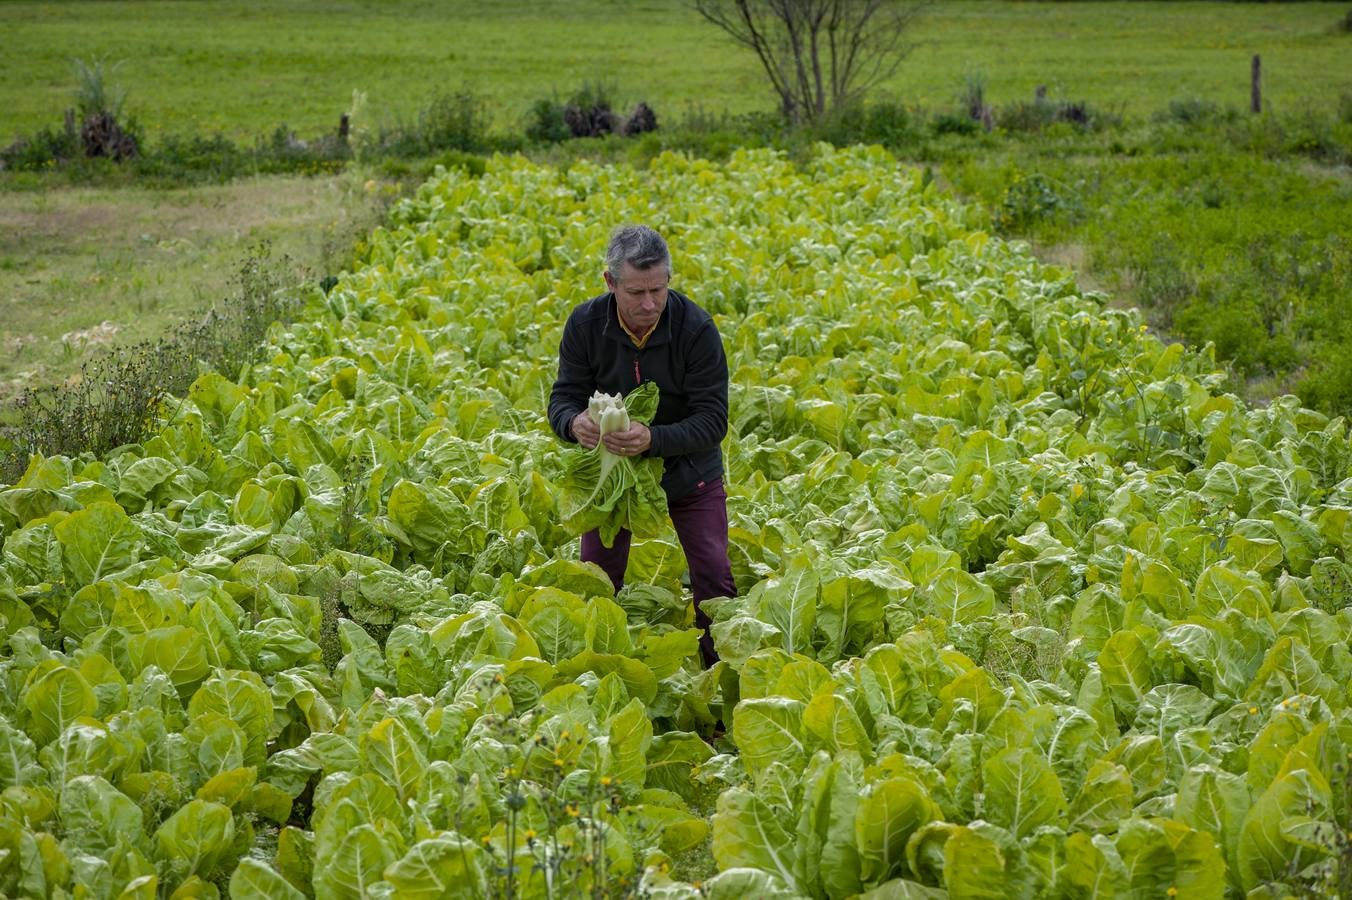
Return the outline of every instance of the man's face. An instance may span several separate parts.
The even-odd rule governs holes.
[[[659,265],[646,269],[637,269],[627,262],[622,264],[619,277],[614,277],[608,270],[604,273],[607,286],[615,295],[619,312],[626,326],[636,334],[643,335],[656,324],[666,305],[670,278],[667,266]]]

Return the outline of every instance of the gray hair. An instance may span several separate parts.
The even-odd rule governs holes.
[[[636,269],[645,270],[664,264],[670,277],[672,271],[670,254],[665,241],[654,229],[644,225],[629,225],[618,228],[612,233],[606,252],[607,269],[613,278],[618,279],[625,262]]]

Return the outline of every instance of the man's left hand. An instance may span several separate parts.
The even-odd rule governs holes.
[[[640,423],[633,423],[628,430],[610,432],[602,437],[602,441],[607,450],[617,455],[624,456],[637,456],[648,450],[651,445],[651,435],[648,427]]]

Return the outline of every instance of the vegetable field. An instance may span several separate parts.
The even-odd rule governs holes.
[[[721,165],[665,154],[643,171],[578,162],[565,171],[498,157],[480,178],[455,171],[430,181],[369,239],[362,264],[271,339],[269,361],[231,377],[204,374],[151,439],[100,460],[41,459],[1,495],[0,894],[19,897],[814,897],[1280,897],[1297,885],[1329,890],[1346,843],[1352,569],[1352,450],[1344,424],[1282,403],[1251,410],[1221,392],[1211,360],[1144,333],[1137,316],[1080,294],[1066,274],[972,228],[968,213],[881,151],[825,149],[799,167],[769,152],[740,152]],[[672,242],[677,286],[716,315],[732,370],[728,487],[736,599],[716,601],[713,632],[723,663],[702,672],[674,536],[638,543],[619,597],[559,523],[566,453],[543,419],[562,325],[570,306],[597,292],[608,229],[625,220],[651,223]],[[727,737],[702,740],[721,717]]]

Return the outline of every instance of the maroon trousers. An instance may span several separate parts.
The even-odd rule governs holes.
[[[728,523],[725,491],[721,480],[701,484],[693,493],[669,504],[669,513],[686,558],[695,606],[695,625],[704,631],[700,641],[701,654],[706,669],[718,660],[709,631],[710,619],[701,608],[702,601],[714,597],[734,597],[736,593],[728,552]],[[602,545],[598,532],[594,530],[583,535],[581,541],[581,560],[598,564],[606,572],[617,591],[622,587],[631,544],[631,532],[622,529],[609,549]]]

